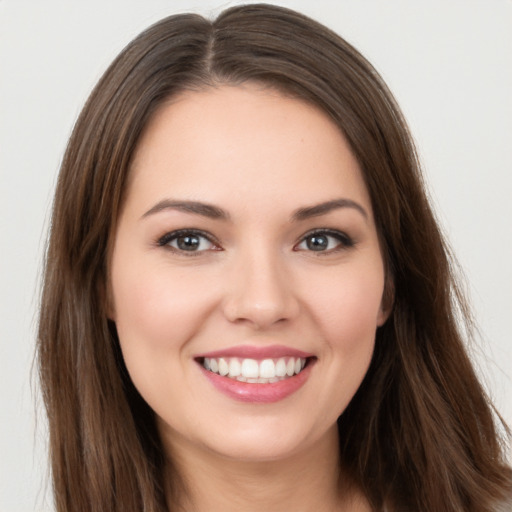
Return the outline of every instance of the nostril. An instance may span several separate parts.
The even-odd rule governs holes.
[[[225,317],[232,323],[250,325],[259,330],[278,324],[282,324],[297,317],[300,309],[298,300],[288,280],[284,280],[284,272],[279,275],[276,268],[266,270],[259,265],[257,269],[244,268],[244,273],[233,280],[233,286],[226,295],[223,307]]]

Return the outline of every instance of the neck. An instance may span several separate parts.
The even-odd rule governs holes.
[[[181,478],[184,490],[180,500],[183,512],[231,512],[243,510],[245,512],[281,512],[286,509],[302,512],[362,511],[361,502],[357,500],[353,489],[344,479],[339,465],[337,429],[333,429],[323,439],[303,452],[293,454],[283,459],[268,461],[249,461],[228,459],[211,452],[206,452],[191,446],[175,445],[171,448],[173,464]]]

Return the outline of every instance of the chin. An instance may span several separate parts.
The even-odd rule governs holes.
[[[237,425],[236,428],[225,429],[210,436],[206,445],[209,450],[224,458],[247,463],[272,462],[284,460],[315,450],[326,438],[332,443],[337,443],[337,429],[336,424],[326,432],[319,432],[307,425],[304,421],[293,424],[281,418],[272,418],[261,422],[253,421],[248,425]]]

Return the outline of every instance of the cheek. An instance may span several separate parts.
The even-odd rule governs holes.
[[[320,328],[324,344],[325,370],[323,374],[325,386],[329,391],[322,399],[329,420],[334,421],[346,408],[358,389],[366,374],[372,358],[375,344],[375,337],[380,309],[383,285],[383,279],[379,273],[372,276],[354,273],[339,280],[343,285],[331,286],[328,293],[316,298],[316,323]]]
[[[332,279],[326,285],[322,294],[318,288],[311,300],[311,310],[315,311],[318,323],[322,325],[327,338],[334,348],[350,351],[357,350],[361,343],[367,340],[373,341],[380,317],[383,288],[383,274],[379,272],[361,273],[354,272],[339,277],[339,279]]]
[[[112,286],[115,311],[115,320],[122,349],[126,360],[133,354],[140,358],[145,352],[157,359],[170,351],[176,357],[176,350],[180,350],[194,334],[207,312],[206,298],[197,291],[201,285],[200,279],[188,274],[186,279],[180,279],[180,276],[173,272],[173,279],[167,277],[170,273],[159,264],[148,266],[137,265],[137,260],[127,265],[121,260],[114,268],[112,275]]]
[[[186,361],[190,354],[190,341],[200,327],[208,311],[208,299],[197,291],[204,284],[189,274],[186,279],[174,273],[172,280],[165,276],[171,273],[160,265],[147,265],[142,269],[133,260],[126,266],[124,261],[113,268],[112,279],[112,287],[115,309],[115,320],[121,349],[128,372],[135,386],[154,411],[166,411],[169,401],[179,405],[182,397],[174,392],[187,384],[188,375]]]

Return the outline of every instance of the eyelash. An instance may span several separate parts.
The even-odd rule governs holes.
[[[184,249],[180,249],[179,247],[174,247],[170,245],[173,241],[177,240],[181,237],[195,237],[204,239],[214,246],[213,250],[221,250],[219,245],[215,239],[209,233],[196,229],[182,229],[167,233],[157,240],[157,244],[159,247],[163,247],[185,256],[190,257],[197,256],[205,252],[205,250],[197,251],[188,251]]]
[[[186,257],[192,257],[200,255],[209,250],[217,251],[222,250],[220,245],[212,235],[201,230],[195,229],[182,229],[167,233],[157,240],[157,246],[166,248]],[[313,237],[328,237],[333,238],[340,243],[336,247],[329,249],[316,251],[310,248],[304,251],[315,253],[319,256],[333,253],[351,248],[355,245],[354,240],[346,234],[338,230],[326,229],[316,229],[305,234],[294,247],[295,252],[302,250],[296,248],[303,244],[307,244],[307,240]],[[174,241],[178,240],[181,237],[194,237],[201,238],[213,245],[213,249],[191,250],[182,249],[169,245]]]
[[[324,228],[320,229],[316,229],[305,234],[301,239],[299,243],[294,248],[302,244],[307,243],[307,239],[315,236],[320,237],[328,237],[336,239],[339,245],[333,248],[323,251],[316,251],[310,248],[310,252],[314,252],[319,256],[331,254],[337,252],[348,249],[354,246],[355,244],[354,240],[345,233],[337,230],[327,229]]]

